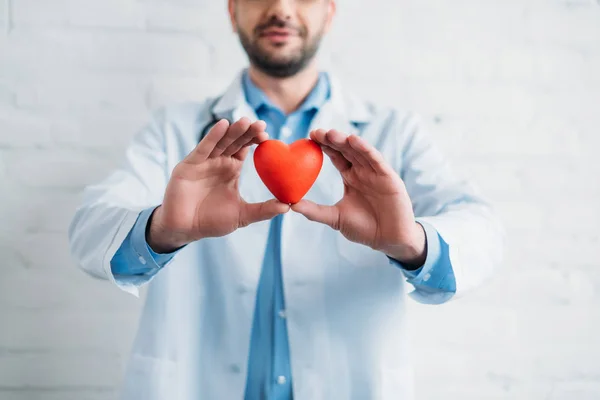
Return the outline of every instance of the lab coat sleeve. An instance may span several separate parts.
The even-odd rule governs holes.
[[[153,113],[151,120],[143,129],[136,134],[127,148],[123,165],[117,169],[101,182],[89,186],[84,189],[82,202],[77,209],[69,227],[68,234],[71,253],[78,266],[84,271],[97,278],[109,280],[128,293],[139,296],[139,284],[115,279],[111,269],[111,261],[136,223],[142,211],[160,204],[168,181],[164,131],[165,113],[162,109]]]
[[[400,173],[412,202],[416,221],[421,223],[429,231],[428,238],[432,238],[434,230],[439,235],[440,257],[433,268],[438,270],[438,279],[454,280],[454,285],[442,285],[446,290],[431,290],[431,284],[422,284],[425,277],[432,279],[423,271],[411,280],[416,290],[409,295],[419,303],[438,304],[462,297],[466,293],[480,286],[490,277],[500,265],[503,257],[504,228],[492,205],[471,183],[454,171],[451,165],[428,133],[424,131],[418,117],[412,116],[406,120],[404,127],[405,135],[400,135],[401,169]]]

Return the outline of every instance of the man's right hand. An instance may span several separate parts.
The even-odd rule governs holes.
[[[248,154],[250,145],[259,144],[268,139],[266,124],[262,121],[252,122],[244,117],[230,126],[227,120],[219,121],[189,155],[175,167],[167,187],[163,202],[154,212],[151,218],[147,232],[147,242],[156,253],[169,253],[189,243],[203,238],[223,236],[252,223],[270,219],[289,210],[290,206],[274,199],[261,203],[247,203],[241,197],[239,191],[239,179],[243,163]]]

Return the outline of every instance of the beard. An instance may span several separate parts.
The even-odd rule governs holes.
[[[301,47],[292,54],[286,57],[279,57],[270,53],[262,48],[256,39],[252,41],[252,38],[258,38],[261,31],[272,26],[283,28],[288,28],[286,21],[272,20],[265,24],[257,27],[254,31],[253,37],[240,29],[239,34],[240,43],[248,56],[251,63],[262,72],[270,76],[280,78],[285,78],[295,75],[306,67],[316,54],[323,36],[322,31],[309,40],[307,40],[307,34],[305,29],[300,29],[299,32],[300,37],[303,41]]]

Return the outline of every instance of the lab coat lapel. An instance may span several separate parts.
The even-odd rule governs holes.
[[[231,276],[237,279],[240,292],[244,297],[245,308],[251,313],[254,306],[254,296],[258,283],[268,235],[269,221],[261,221],[235,231],[223,239],[228,244],[223,248],[233,252],[231,266],[234,269]],[[232,124],[245,116],[253,122],[258,120],[256,113],[246,101],[243,91],[241,72],[233,81],[215,105],[213,111],[218,118],[227,118]],[[256,171],[253,159],[256,146],[252,145],[243,165],[239,181],[239,191],[242,198],[249,203],[262,202],[274,198],[262,182]]]
[[[243,70],[235,78],[223,94],[218,102],[214,105],[214,113],[219,118],[227,118],[232,124],[243,117],[247,117],[253,122],[258,120],[256,113],[246,101],[243,90],[242,83]],[[257,202],[269,200],[273,197],[263,184],[258,175],[255,168],[253,158],[256,146],[251,146],[250,150],[244,162],[240,178],[240,193],[246,202]]]
[[[330,71],[328,75],[330,84],[331,94],[329,101],[324,104],[316,115],[311,124],[309,132],[316,129],[335,129],[347,135],[360,134],[358,127],[370,120],[371,114],[364,102],[350,92],[344,90],[337,76]],[[304,198],[329,205],[335,204],[343,195],[343,183],[339,172],[334,166],[328,156],[325,155],[322,169],[312,189]]]
[[[345,92],[334,74],[328,73],[331,91],[330,99],[320,108],[310,126],[309,132],[316,129],[336,129],[348,135],[361,133],[357,127],[368,122],[371,118],[371,114],[363,102],[358,100],[352,93]],[[333,205],[343,197],[344,187],[340,173],[335,167],[328,156],[324,155],[322,168],[316,181],[304,198],[318,204]],[[292,250],[291,246],[296,246],[301,235],[304,248],[309,248],[304,244],[310,242],[309,234],[315,227],[314,222],[310,222],[303,216],[294,212],[288,212],[283,220],[281,249],[284,265],[291,258],[296,257],[298,253]],[[318,264],[307,260],[302,269],[291,268],[286,271],[289,279],[306,279],[306,274],[310,274],[309,268],[319,268]],[[314,271],[317,275],[319,271]],[[293,276],[299,274],[303,276]]]

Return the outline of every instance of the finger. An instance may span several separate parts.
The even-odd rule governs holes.
[[[262,132],[264,133],[261,133],[250,142],[250,144],[260,144],[265,141],[269,139],[269,134],[266,132]]]
[[[246,144],[234,154],[231,156],[238,159],[239,160],[244,161],[244,160],[248,154],[249,149],[250,151],[250,146],[254,144],[260,144],[265,141],[269,139],[269,134],[265,132],[262,132],[256,137]]]
[[[265,202],[255,203],[243,203],[240,214],[239,226],[244,227],[256,222],[267,220],[271,219],[277,215],[289,212],[290,206],[274,199]]]
[[[340,230],[340,214],[338,208],[335,206],[320,205],[308,200],[302,200],[291,206],[292,210],[303,215],[309,220],[325,224],[336,230]]]
[[[334,165],[338,171],[343,172],[350,168],[352,165],[341,153],[327,146],[321,146],[323,151],[331,160]]]
[[[326,134],[327,131],[323,129],[318,129],[310,132],[310,137],[311,139],[319,144],[329,146],[330,144],[327,139]]]
[[[246,132],[232,143],[222,154],[224,156],[230,156],[236,153],[243,147],[247,145],[255,138],[260,135],[264,138],[265,134],[268,138],[268,135],[265,131],[266,127],[266,123],[259,120],[250,125]]]
[[[253,144],[260,144],[265,141],[269,139],[269,135],[265,132],[261,132],[260,134],[256,136],[253,140],[244,146],[238,151],[234,154],[231,156],[241,161],[244,161],[247,156],[249,152],[249,147]]]
[[[226,119],[222,119],[217,122],[209,131],[206,136],[202,139],[192,152],[185,157],[183,161],[189,163],[197,164],[206,160],[214,149],[216,145],[227,132],[230,125]]]
[[[361,161],[354,150],[349,144],[346,135],[338,131],[334,130],[331,130],[326,133],[326,137],[329,142],[331,147],[339,152],[354,165],[367,166],[369,165],[364,163],[364,161]]]
[[[221,156],[226,149],[236,140],[246,132],[249,128],[251,124],[250,119],[246,117],[242,117],[242,118],[230,126],[225,135],[215,144],[214,148],[209,157],[212,158]]]
[[[390,169],[388,165],[382,155],[375,147],[371,145],[363,139],[355,135],[351,135],[348,140],[350,145],[355,151],[359,153],[362,158],[378,173],[389,173]]]
[[[249,152],[250,148],[249,146],[244,146],[244,147],[234,154],[233,153],[232,157],[241,161],[244,161],[246,158]]]
[[[345,157],[342,153],[332,147],[333,145],[329,140],[327,136],[327,131],[323,129],[318,129],[310,132],[310,138],[317,143],[321,145],[323,152],[327,154],[330,158],[337,169],[342,172],[352,166],[351,161]]]

